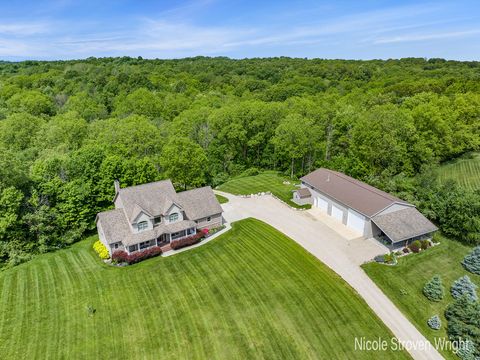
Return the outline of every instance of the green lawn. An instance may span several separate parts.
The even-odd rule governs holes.
[[[228,202],[229,201],[228,198],[225,197],[221,195],[217,194],[215,194],[216,197],[220,204],[223,204]]]
[[[106,359],[110,358],[161,359],[353,359],[404,359],[409,357],[405,352],[353,352],[354,336],[365,336],[370,339],[390,336],[389,331],[350,287],[328,268],[294,242],[271,227],[257,220],[249,219],[233,224],[232,230],[201,247],[166,258],[157,257],[130,267],[118,268],[105,265],[99,261],[91,248],[94,238],[87,239],[65,250],[39,256],[30,262],[0,273],[0,358],[5,359]],[[86,306],[91,304],[96,310],[95,316],[89,316]]]
[[[446,337],[446,320],[444,316],[444,312],[448,304],[453,301],[449,291],[452,283],[463,275],[467,274],[480,286],[480,276],[469,273],[462,267],[461,262],[464,256],[472,249],[457,242],[442,238],[441,244],[422,253],[415,254],[400,258],[397,266],[391,267],[375,263],[362,265],[366,272],[427,338],[433,342],[435,337]],[[448,294],[442,301],[437,303],[427,300],[422,291],[424,285],[434,274],[440,274]],[[428,318],[436,314],[440,315],[442,320],[442,329],[438,331],[431,330],[426,323]],[[454,354],[443,352],[444,357],[458,359]]]
[[[235,178],[223,184],[218,187],[219,190],[231,193],[237,195],[245,195],[263,192],[270,192],[290,205],[299,208],[309,208],[311,205],[300,206],[292,202],[292,190],[298,188],[294,185],[299,183],[299,181],[293,181],[280,175],[276,172],[268,171],[258,175],[245,177]]]
[[[480,153],[473,153],[445,164],[439,167],[438,174],[439,179],[442,183],[449,179],[456,180],[459,184],[467,189],[472,190],[480,189]]]

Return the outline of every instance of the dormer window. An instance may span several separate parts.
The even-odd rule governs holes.
[[[177,213],[173,213],[169,215],[169,222],[174,222],[178,220],[179,216],[179,214]]]
[[[138,223],[137,226],[138,231],[142,231],[147,229],[148,227],[148,222],[146,221],[142,221]]]

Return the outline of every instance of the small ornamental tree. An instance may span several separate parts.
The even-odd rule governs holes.
[[[441,320],[439,316],[437,315],[435,315],[428,319],[427,323],[429,327],[435,330],[439,330],[441,327]]]
[[[433,278],[426,283],[423,289],[423,293],[430,301],[434,301],[436,302],[440,301],[444,298],[445,292],[441,277],[438,275],[434,275]]]
[[[451,291],[452,296],[456,299],[458,299],[465,294],[470,301],[478,301],[478,296],[476,292],[478,286],[473,283],[470,279],[468,275],[466,275],[461,278],[455,281],[452,286]]]
[[[480,246],[475,247],[472,252],[465,256],[464,261],[463,259],[462,264],[465,268],[468,271],[475,274],[480,275]]]
[[[420,252],[421,248],[421,242],[418,240],[415,241],[409,245],[410,250],[415,253],[416,253]]]
[[[101,241],[97,240],[93,245],[93,248],[97,253],[101,259],[108,259],[110,256],[108,250]]]

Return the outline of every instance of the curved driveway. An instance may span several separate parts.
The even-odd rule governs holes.
[[[333,270],[354,288],[370,307],[392,332],[398,340],[412,344],[413,348],[407,349],[414,359],[444,359],[434,347],[410,322],[366,274],[360,266],[364,262],[370,260],[376,255],[386,252],[386,248],[372,239],[366,240],[316,209],[305,211],[297,211],[292,209],[269,195],[247,198],[240,197],[227,193],[214,191],[229,199],[228,203],[222,204],[225,219],[230,223],[244,218],[251,217],[261,220],[271,225],[291,238]]]

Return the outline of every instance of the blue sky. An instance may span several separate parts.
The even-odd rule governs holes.
[[[462,60],[480,60],[480,1],[421,1],[342,0],[336,1],[239,1],[215,0],[183,1],[144,1],[110,0],[82,1],[66,0],[34,1],[0,0],[0,59],[11,60],[34,59],[72,59],[94,56],[141,56],[145,58],[175,58],[200,55],[211,56],[227,56],[235,58],[280,56],[358,59],[416,57],[437,57]]]

